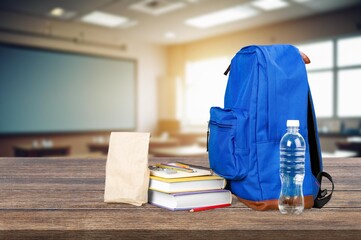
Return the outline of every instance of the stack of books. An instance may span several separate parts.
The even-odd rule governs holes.
[[[148,201],[150,203],[157,206],[172,210],[186,210],[197,211],[197,209],[203,209],[223,207],[231,205],[232,197],[230,191],[224,189],[226,184],[226,180],[218,175],[214,175],[210,170],[197,166],[192,166],[188,164],[180,163],[164,163],[162,164],[157,164],[149,167],[151,172],[149,188]]]

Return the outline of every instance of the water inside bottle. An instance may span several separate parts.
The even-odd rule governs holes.
[[[293,132],[288,132],[282,139],[280,145],[280,176],[282,185],[281,190],[280,196],[278,202],[279,209],[282,214],[302,214],[304,207],[304,200],[302,188],[304,178],[305,168],[304,164],[305,156],[305,144],[304,140],[300,134],[299,135],[298,130]]]
[[[294,214],[298,215],[302,213],[304,209],[303,200],[304,202],[303,197],[293,196],[292,197],[288,196],[281,196],[279,199],[279,211],[283,214]]]

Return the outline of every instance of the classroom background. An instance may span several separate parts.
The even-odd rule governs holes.
[[[241,47],[256,44],[293,44],[309,56],[311,63],[307,67],[310,86],[314,100],[323,155],[329,157],[342,157],[361,156],[361,16],[361,0],[235,0],[98,0],[80,1],[13,0],[0,2],[0,157],[21,156],[33,157],[42,156],[99,156],[107,154],[110,131],[134,131],[151,133],[149,154],[155,156],[173,156],[190,157],[207,156],[206,147],[207,124],[210,106],[222,106],[227,77],[223,75],[232,58]]]

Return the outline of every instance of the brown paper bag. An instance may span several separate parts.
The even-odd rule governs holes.
[[[150,133],[122,132],[111,132],[106,168],[106,176],[105,185],[104,202],[111,203],[126,203],[139,206],[147,202],[148,198],[149,177],[148,160],[148,153]]]

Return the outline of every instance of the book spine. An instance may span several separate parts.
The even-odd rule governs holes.
[[[186,192],[172,193],[173,197],[174,196],[189,195],[209,193],[222,192],[230,192],[229,190],[223,189],[215,189],[211,190],[207,190],[199,191]]]

